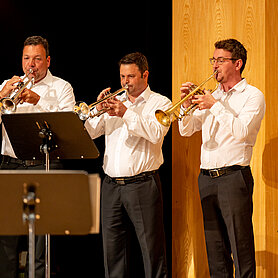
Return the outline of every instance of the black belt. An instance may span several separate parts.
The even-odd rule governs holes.
[[[42,160],[22,160],[15,158],[13,158],[9,156],[3,155],[2,158],[2,163],[9,164],[14,164],[23,165],[28,167],[30,166],[34,166],[43,165],[44,163],[44,161]]]
[[[155,171],[144,172],[134,176],[130,177],[121,177],[113,178],[107,175],[106,176],[108,182],[112,182],[117,184],[120,185],[125,185],[127,184],[136,182],[141,181],[145,181],[151,176],[152,176],[159,172],[157,170],[153,170]]]
[[[246,166],[235,165],[231,166],[225,167],[213,169],[201,169],[201,172],[202,174],[210,176],[212,178],[214,178],[229,174],[233,172],[238,170],[242,170],[250,167],[251,166]]]

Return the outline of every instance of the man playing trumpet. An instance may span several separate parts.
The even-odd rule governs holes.
[[[20,102],[17,106],[16,112],[22,112],[22,113],[37,112],[72,111],[75,103],[75,100],[72,87],[69,83],[59,78],[52,75],[49,70],[50,62],[49,49],[47,40],[39,36],[33,36],[27,38],[24,43],[22,58],[22,67],[25,74],[28,74],[28,78],[34,78],[34,84],[32,88],[26,88],[19,97]],[[19,237],[13,236],[0,236],[0,277],[10,278],[14,278],[18,277],[17,273],[18,265],[18,255],[17,253]],[[36,160],[29,161],[29,160],[24,161],[17,159],[7,134],[3,125],[2,128],[2,161],[0,169],[11,170],[15,169],[18,170],[35,169],[41,170],[45,169],[44,161]],[[35,277],[40,278],[45,277],[45,259],[44,236],[38,236],[36,244],[36,270]],[[4,81],[0,88],[0,99],[9,96],[22,80],[22,78],[14,75],[10,80]],[[51,168],[55,169],[63,167],[58,161],[51,161]]]
[[[166,109],[172,104],[168,98],[152,91],[148,85],[148,78],[149,74],[147,60],[145,56],[138,52],[127,55],[120,60],[120,77],[122,87],[128,86],[128,92],[99,104],[95,106],[97,110],[107,109],[107,113],[103,114],[99,117],[95,117],[86,121],[85,126],[93,139],[105,134],[105,150],[103,168],[106,175],[102,184],[101,207],[105,276],[111,278],[132,277],[132,273],[128,273],[129,267],[128,256],[129,235],[132,230],[131,224],[134,228],[141,248],[146,278],[157,277],[167,277],[167,271],[165,251],[165,240],[163,224],[162,199],[162,190],[158,172],[159,167],[163,163],[162,146],[163,140],[169,128],[160,125],[155,118],[156,109]],[[108,88],[100,93],[98,100],[102,99],[110,89]]]
[[[198,105],[198,110],[179,121],[179,131],[182,136],[190,136],[197,131],[202,130],[201,163],[201,169],[198,181],[203,214],[205,235],[209,268],[211,277],[233,277],[233,263],[236,277],[255,277],[256,272],[254,242],[252,219],[253,205],[252,201],[253,185],[253,179],[250,166],[251,155],[265,110],[265,103],[263,94],[256,88],[248,84],[241,75],[247,59],[247,51],[241,43],[234,39],[229,39],[216,42],[214,54],[210,60],[214,71],[217,70],[216,79],[220,84],[217,90],[212,94],[207,91],[205,95],[197,95],[183,104],[181,113],[192,103]],[[181,85],[181,96],[183,97],[187,94],[192,83],[188,82]]]

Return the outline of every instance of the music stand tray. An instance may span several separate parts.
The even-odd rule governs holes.
[[[13,170],[5,171],[0,171],[1,184],[0,185],[0,235],[29,235],[29,278],[35,278],[35,234],[74,235],[80,235],[99,232],[100,180],[99,176],[96,174],[88,176],[86,172],[80,171],[75,171],[53,170],[48,172],[35,170],[17,171]]]
[[[79,235],[99,232],[99,209],[100,179],[98,174],[89,175],[83,171],[52,170],[48,172],[36,170],[6,170],[0,170],[0,177],[1,181],[0,186],[0,235],[23,235],[28,234],[28,230],[22,219],[23,207],[23,199],[26,194],[27,187],[31,185],[35,186],[35,192],[37,200],[35,211],[37,216],[35,226],[36,234],[40,235],[49,234],[57,235],[70,234]]]

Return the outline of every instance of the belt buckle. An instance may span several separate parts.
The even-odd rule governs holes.
[[[125,179],[123,178],[116,178],[115,180],[117,184],[121,185],[125,185]]]
[[[33,166],[34,166],[34,161],[30,160],[25,160],[24,162],[23,160],[23,165],[28,166],[26,167]]]
[[[219,170],[217,169],[213,169],[215,170],[209,170],[209,174],[211,178],[215,178],[220,176],[221,174]]]

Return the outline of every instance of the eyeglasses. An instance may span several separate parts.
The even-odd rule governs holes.
[[[214,66],[215,61],[218,65],[221,65],[225,62],[229,60],[237,60],[239,59],[231,58],[220,57],[216,58],[209,58],[209,60],[212,66],[213,64]]]

